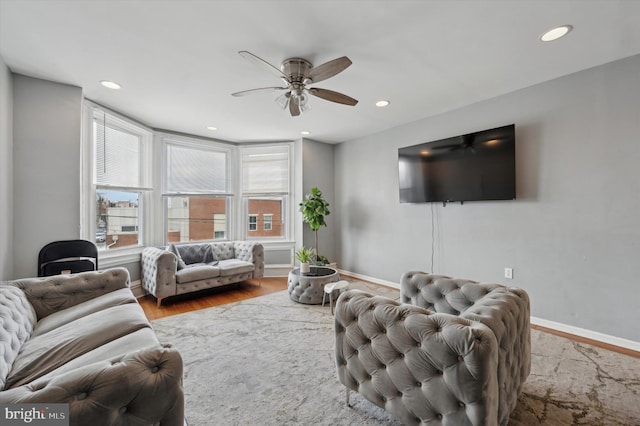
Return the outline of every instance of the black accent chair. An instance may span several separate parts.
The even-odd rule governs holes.
[[[63,273],[75,273],[98,270],[98,251],[97,247],[93,242],[85,240],[65,240],[52,242],[46,245],[40,250],[38,258],[38,277],[42,277],[56,275]]]

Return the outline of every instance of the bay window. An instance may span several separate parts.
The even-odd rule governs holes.
[[[84,109],[82,156],[81,237],[95,242],[100,250],[101,265],[114,266],[137,261],[142,247],[182,242],[249,239],[263,242],[270,256],[280,252],[288,254],[292,248],[293,228],[290,219],[294,213],[291,178],[294,144],[290,142],[242,145],[156,131],[117,113],[87,100]]]

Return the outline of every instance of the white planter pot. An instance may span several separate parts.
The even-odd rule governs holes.
[[[310,266],[308,262],[303,262],[305,263],[300,263],[300,273],[302,274],[309,273],[310,271]]]

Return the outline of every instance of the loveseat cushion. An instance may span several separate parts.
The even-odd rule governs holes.
[[[203,264],[194,266],[183,269],[176,272],[176,281],[178,284],[182,284],[194,281],[210,279],[218,277],[221,275],[221,271],[218,266],[214,266]]]
[[[37,320],[35,312],[23,291],[13,286],[5,285],[0,285],[0,390],[4,388],[6,379],[13,364],[22,346],[30,337]]]
[[[58,327],[46,333],[36,336],[25,342],[14,362],[6,381],[5,387],[10,388],[28,383],[54,370],[64,364],[98,347],[116,339],[150,325],[139,305],[127,304],[104,309]]]
[[[219,262],[218,267],[220,272],[220,276],[229,276],[243,273],[252,272],[256,266],[253,263],[236,259],[227,259]]]

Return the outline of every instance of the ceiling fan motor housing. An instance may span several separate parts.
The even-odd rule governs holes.
[[[290,83],[308,84],[312,81],[309,78],[310,73],[312,66],[310,62],[302,58],[291,58],[284,60],[281,66],[281,71],[290,78]],[[305,81],[305,79],[309,79],[309,81]]]

